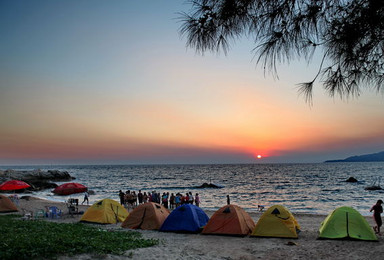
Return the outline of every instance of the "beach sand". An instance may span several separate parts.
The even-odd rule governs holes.
[[[60,260],[79,259],[85,260],[96,259],[207,259],[369,259],[371,260],[384,258],[383,237],[379,236],[379,242],[352,241],[350,240],[317,240],[318,232],[321,223],[326,216],[321,215],[301,214],[293,214],[302,228],[298,239],[265,238],[247,237],[218,236],[197,234],[182,234],[153,231],[137,230],[138,232],[142,233],[144,238],[151,238],[161,240],[158,246],[127,251],[124,255],[117,256],[113,255],[96,256],[89,254],[78,255],[74,257],[60,256]],[[27,197],[27,199],[20,199],[19,204],[20,212],[27,211],[34,212],[39,209],[45,209],[46,206],[56,206],[62,210],[64,214],[61,219],[45,219],[48,221],[72,223],[78,222],[81,216],[77,215],[73,216],[68,215],[68,210],[65,203],[53,201],[44,200],[32,197]],[[122,230],[130,233],[130,230],[121,228],[120,224],[102,225],[96,226],[110,230]],[[259,213],[250,213],[256,223],[261,214]],[[85,211],[88,205],[79,205],[79,211]],[[374,226],[372,217],[366,217],[370,225]],[[215,212],[209,211],[205,212],[210,216]]]

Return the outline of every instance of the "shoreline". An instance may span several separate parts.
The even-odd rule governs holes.
[[[348,164],[342,167],[318,164],[260,165],[218,165],[206,164],[208,165],[158,166],[142,165],[138,166],[120,165],[83,166],[79,165],[60,167],[47,167],[41,170],[55,169],[69,172],[71,176],[76,177],[76,182],[86,185],[96,193],[90,195],[91,204],[106,197],[119,201],[118,191],[123,190],[124,192],[128,190],[150,192],[154,190],[158,192],[183,193],[188,192],[199,193],[202,202],[201,207],[205,210],[217,210],[226,203],[226,195],[230,195],[231,201],[248,212],[256,212],[258,204],[267,207],[277,204],[284,205],[293,213],[328,214],[338,207],[343,206],[351,206],[365,216],[371,216],[369,210],[376,201],[381,198],[380,191],[367,191],[363,189],[380,175],[381,166],[376,164],[363,165],[359,164]],[[30,193],[31,196],[43,197],[53,200],[62,200],[47,189]],[[193,189],[199,184],[212,182],[225,186],[220,189]],[[351,183],[345,181],[352,175],[359,182]],[[100,179],[109,179],[106,183],[99,183]],[[74,198],[84,199],[80,195]]]
[[[371,242],[355,240],[317,240],[318,230],[326,215],[293,213],[301,228],[298,239],[275,238],[241,237],[197,234],[172,233],[155,231],[139,230],[134,230],[141,233],[145,239],[157,239],[161,242],[157,246],[127,251],[124,255],[118,256],[114,255],[102,256],[103,259],[199,259],[277,259],[281,258],[286,259],[382,259],[383,250],[383,236],[378,236],[378,242]],[[63,217],[56,219],[46,219],[44,220],[60,223],[77,223],[82,215],[69,216],[66,204],[62,202],[52,201],[34,197],[28,197],[28,199],[20,199],[18,207],[21,214],[26,210],[34,212],[39,209],[43,209],[47,206],[57,206],[64,213]],[[109,231],[122,231],[129,232],[133,230],[120,227],[121,223],[104,225],[90,224]],[[95,259],[94,255],[88,254],[74,256],[77,259],[86,260]],[[256,223],[263,212],[254,213],[250,212],[251,216]],[[85,211],[90,205],[79,205],[79,211]],[[372,217],[365,217],[370,225],[374,226]],[[61,256],[57,259],[66,260],[73,259],[73,257]],[[206,210],[207,215],[211,217],[214,211]]]

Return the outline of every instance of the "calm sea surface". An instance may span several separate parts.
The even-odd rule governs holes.
[[[90,198],[91,203],[104,198],[111,198],[118,201],[118,190],[135,190],[165,192],[175,193],[179,192],[184,193],[191,191],[193,194],[200,193],[202,209],[217,209],[226,204],[226,195],[230,195],[231,203],[239,205],[250,212],[257,211],[257,205],[263,205],[267,207],[277,204],[285,205],[292,213],[305,213],[328,214],[338,206],[352,206],[364,215],[369,215],[369,208],[379,199],[384,199],[384,190],[371,191],[363,190],[367,186],[371,186],[375,180],[377,185],[380,177],[384,175],[384,163],[374,163],[327,163],[305,164],[252,164],[196,165],[109,165],[87,166],[1,166],[0,169],[30,170],[34,169],[67,171],[76,178],[75,182],[82,183],[95,192]],[[32,193],[36,196],[54,200],[65,201],[68,197],[54,196],[49,190]],[[207,189],[194,188],[205,182],[217,184],[224,187],[219,189]],[[357,179],[357,183],[344,182],[351,176]],[[71,197],[82,199],[82,194],[76,194]]]

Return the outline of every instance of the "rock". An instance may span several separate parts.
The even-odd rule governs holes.
[[[223,187],[212,183],[207,184],[209,183],[203,183],[202,185],[194,187],[197,188],[221,188]]]
[[[346,181],[347,182],[358,182],[358,180],[357,179],[353,177],[349,177]]]
[[[383,189],[379,186],[377,186],[373,185],[375,186],[368,186],[363,189],[365,190],[381,190]]]
[[[60,181],[67,181],[75,179],[66,171],[50,170],[49,170],[45,172],[40,170],[40,169],[29,171],[17,171],[9,169],[9,170],[4,171],[4,174],[0,176],[0,178],[12,179],[16,179],[26,181],[26,182],[36,180],[41,180]]]
[[[39,180],[35,181],[30,181],[29,184],[34,188],[32,189],[36,191],[38,190],[49,189],[56,188],[58,185],[49,181],[43,180]]]

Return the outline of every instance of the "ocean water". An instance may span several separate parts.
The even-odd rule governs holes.
[[[226,196],[230,195],[231,203],[241,206],[249,212],[257,211],[258,205],[267,207],[277,204],[285,205],[292,213],[328,214],[338,206],[352,206],[364,215],[370,215],[369,208],[379,199],[384,199],[384,190],[369,191],[364,188],[380,181],[380,177],[384,175],[384,163],[379,161],[374,163],[326,163],[304,164],[238,164],[192,165],[108,165],[86,166],[82,165],[66,166],[1,166],[0,169],[30,170],[34,169],[67,171],[75,178],[74,182],[82,183],[96,193],[90,196],[90,202],[93,203],[104,198],[119,200],[118,195],[119,190],[151,191],[175,193],[183,193],[190,192],[201,195],[201,208],[215,210],[226,204]],[[54,195],[50,190],[32,192],[32,195],[52,200],[65,201],[68,197]],[[217,184],[223,187],[219,189],[205,188],[194,188],[205,182]],[[358,179],[357,183],[344,182],[350,177]],[[71,197],[82,199],[82,194],[75,194]]]

